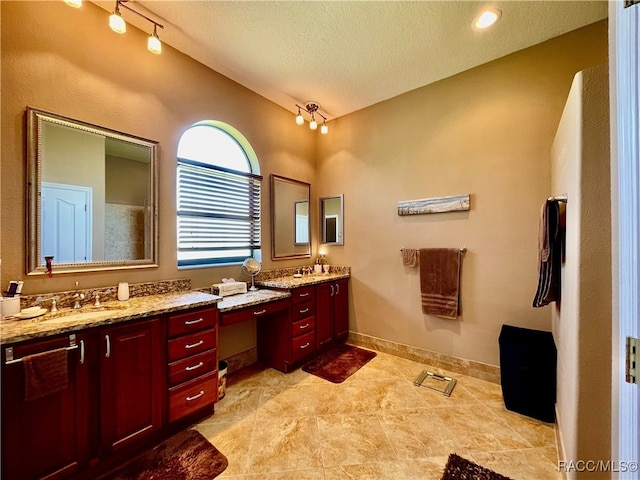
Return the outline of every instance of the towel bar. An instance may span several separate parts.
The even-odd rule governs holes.
[[[460,252],[465,253],[466,253],[467,249],[467,247],[460,247]],[[401,252],[406,249],[403,246],[400,250]]]
[[[70,346],[65,348],[68,351],[78,349],[80,346],[81,350],[81,356],[80,363],[84,363],[84,343],[81,339],[80,345],[76,344],[76,335],[74,334],[69,335],[69,340]],[[23,357],[13,359],[13,347],[7,347],[5,353],[6,359],[5,364],[7,365],[19,363],[23,362]],[[45,352],[39,352],[42,353],[47,353]]]

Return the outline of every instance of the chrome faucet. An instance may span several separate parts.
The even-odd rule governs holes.
[[[72,297],[75,298],[75,301],[73,309],[79,309],[82,307],[81,302],[85,297],[84,293],[80,293],[78,292],[79,282],[75,282],[76,291],[75,295]]]

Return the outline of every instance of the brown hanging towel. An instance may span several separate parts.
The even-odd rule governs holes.
[[[63,390],[67,388],[68,384],[67,351],[66,347],[59,349],[23,357],[23,361],[25,380],[25,401],[29,401],[44,397]]]
[[[456,319],[459,313],[460,278],[461,252],[459,248],[451,249],[435,248],[431,249],[420,249],[420,277],[422,308],[423,313],[452,319]]]
[[[561,237],[560,214],[559,201],[552,199],[545,201],[541,209],[538,240],[538,254],[539,258],[538,275],[538,283],[533,302],[533,307],[541,307],[560,299],[560,276],[562,239]]]

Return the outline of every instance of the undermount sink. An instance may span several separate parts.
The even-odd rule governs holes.
[[[81,321],[108,317],[109,312],[128,308],[126,304],[117,304],[103,304],[99,306],[86,306],[79,309],[73,309],[69,308],[61,309],[53,313],[49,312],[42,317],[42,321],[53,322]]]

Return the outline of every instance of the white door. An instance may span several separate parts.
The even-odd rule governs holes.
[[[612,98],[613,111],[617,114],[612,120],[617,123],[617,140],[614,146],[617,150],[618,182],[618,299],[619,305],[618,322],[613,325],[613,331],[618,333],[614,338],[613,352],[619,352],[613,363],[615,367],[613,385],[617,385],[613,400],[614,421],[612,428],[617,430],[617,453],[614,448],[614,457],[620,468],[619,479],[638,479],[637,463],[632,463],[628,469],[629,462],[638,462],[640,458],[639,424],[640,420],[640,385],[628,383],[625,378],[625,349],[627,337],[640,337],[640,231],[640,133],[638,129],[640,122],[640,4],[625,7],[626,2],[615,1],[611,10],[615,36],[615,71],[612,76],[612,86],[617,96]]]
[[[91,187],[42,182],[41,204],[42,212],[42,257],[52,255],[56,264],[90,262],[92,257],[91,245],[92,241],[92,191]]]

